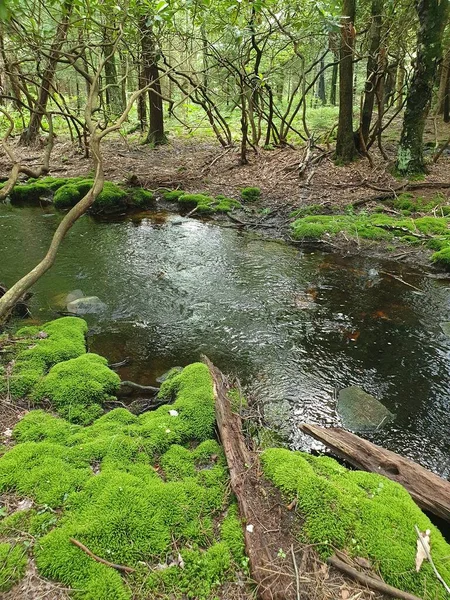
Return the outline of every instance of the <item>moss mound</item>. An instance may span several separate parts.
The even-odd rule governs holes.
[[[304,520],[302,531],[306,541],[316,545],[323,557],[331,555],[336,547],[353,556],[366,557],[387,583],[428,599],[445,598],[445,591],[436,579],[429,563],[425,562],[418,574],[415,570],[416,541],[415,524],[422,531],[431,529],[431,550],[433,559],[444,579],[450,580],[450,547],[437,529],[415,504],[402,486],[376,474],[347,470],[329,457],[314,457],[307,454],[281,449],[268,449],[262,455],[263,471],[269,479],[291,499],[296,496],[299,513]]]
[[[78,357],[86,352],[85,337],[88,327],[84,320],[73,317],[64,317],[45,324],[41,327],[26,327],[17,331],[16,338],[20,341],[9,383],[10,392],[13,398],[19,398],[29,395],[45,374],[50,368],[58,363]]]
[[[6,543],[0,543],[0,591],[5,592],[12,588],[14,584],[18,582],[24,575],[27,562],[26,554],[23,547],[18,544],[14,545],[4,542]]]
[[[74,597],[93,600],[130,599],[136,589],[147,597],[172,594],[177,598],[209,598],[216,587],[234,576],[235,570],[245,565],[242,529],[234,506],[228,498],[228,479],[225,459],[218,443],[212,439],[215,422],[212,382],[206,365],[198,363],[189,366],[163,383],[159,397],[174,400],[174,404],[161,406],[155,411],[136,416],[124,409],[117,409],[101,417],[88,427],[74,425],[40,411],[29,412],[14,429],[15,446],[0,459],[0,491],[9,490],[32,498],[38,503],[63,510],[50,532],[46,526],[33,550],[39,572],[77,590]],[[118,571],[94,561],[69,541],[74,537],[96,554],[112,562],[133,567],[137,572],[127,577],[127,586]],[[37,529],[34,517],[28,520]]]
[[[115,399],[113,394],[120,388],[120,377],[108,367],[106,359],[95,354],[85,354],[76,358],[59,363],[52,367],[47,375],[39,382],[34,391],[33,398],[38,401],[49,399],[53,407],[61,416],[74,423],[89,424],[103,413],[102,405],[108,400]]]
[[[191,209],[195,209],[198,213],[203,214],[224,213],[229,212],[236,208],[242,208],[241,203],[235,199],[220,195],[215,198],[208,195],[199,193],[193,194],[180,190],[173,190],[163,194],[164,199],[171,201],[177,201],[180,205],[184,205]]]
[[[253,202],[259,200],[261,196],[261,192],[260,188],[256,187],[244,187],[246,188],[241,189],[241,196],[243,200],[249,202]]]
[[[93,186],[93,179],[84,177],[70,178],[61,178],[45,177],[40,179],[30,179],[25,183],[16,185],[10,195],[11,203],[16,204],[38,204],[43,200],[54,203],[55,207],[59,209],[67,209],[75,205]],[[148,208],[154,199],[154,194],[142,188],[123,188],[111,182],[105,182],[103,189],[92,206],[90,212],[94,213],[108,213],[115,212],[129,208]]]

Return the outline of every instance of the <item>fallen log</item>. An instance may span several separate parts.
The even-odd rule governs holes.
[[[227,395],[228,387],[225,377],[211,362],[206,356],[203,360],[210,370],[214,385],[216,419],[221,442],[227,460],[232,490],[237,500],[241,517],[245,523],[244,535],[251,576],[257,586],[259,598],[263,600],[281,600],[298,597],[299,590],[295,593],[292,587],[293,578],[290,574],[279,571],[276,566],[277,551],[281,547],[274,533],[281,532],[280,519],[275,510],[266,510],[267,500],[261,490],[261,468],[257,454],[250,452],[246,445],[242,431],[241,417],[232,411],[230,402]],[[271,543],[275,538],[275,546]]]
[[[314,425],[301,424],[300,429],[326,445],[337,455],[359,469],[377,473],[399,483],[409,492],[413,499],[421,508],[434,514],[450,522],[450,482],[429,471],[416,463],[393,452],[385,449],[340,428],[326,428]]]

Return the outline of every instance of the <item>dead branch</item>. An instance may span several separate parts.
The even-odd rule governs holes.
[[[134,573],[135,569],[131,567],[121,565],[110,562],[96,555],[91,551],[83,544],[74,538],[70,538],[70,542],[79,548],[89,556],[96,561],[107,566],[115,569],[121,572],[128,573]]]
[[[377,473],[399,483],[408,491],[415,502],[422,508],[450,522],[450,483],[416,463],[393,452],[385,449],[340,428],[325,428],[308,424],[301,424],[300,429],[326,445],[338,456],[343,458],[359,469]]]
[[[121,388],[125,388],[127,387],[138,391],[155,393],[159,392],[159,387],[141,385],[131,381],[123,381],[119,384]]]
[[[380,580],[363,573],[333,555],[328,559],[328,563],[341,571],[353,579],[366,586],[372,589],[395,598],[402,600],[422,600],[416,596],[403,591],[389,585]]]

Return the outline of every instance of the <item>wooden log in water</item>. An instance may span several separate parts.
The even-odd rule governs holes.
[[[421,508],[434,514],[450,522],[450,482],[440,477],[414,462],[391,451],[385,449],[341,428],[328,428],[307,424],[301,424],[300,429],[326,445],[337,455],[359,469],[377,473],[401,484],[410,494],[414,500]]]

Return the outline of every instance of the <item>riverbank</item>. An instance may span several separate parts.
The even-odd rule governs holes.
[[[41,586],[56,579],[55,596],[63,598],[67,588],[74,588],[74,598],[94,600],[163,597],[230,600],[250,598],[254,592],[244,542],[252,533],[266,536],[269,556],[266,567],[288,580],[282,598],[373,598],[374,594],[349,581],[324,562],[336,549],[347,554],[350,560],[366,560],[366,569],[380,573],[385,581],[426,598],[446,597],[427,562],[417,574],[413,568],[416,551],[415,525],[431,531],[433,557],[442,574],[448,578],[446,558],[450,547],[401,486],[376,475],[348,471],[330,458],[319,458],[278,448],[265,449],[261,456],[262,472],[257,475],[255,491],[264,485],[263,510],[284,525],[278,533],[267,530],[259,515],[242,523],[229,485],[226,454],[214,435],[216,391],[207,367],[200,362],[168,374],[157,396],[165,404],[137,416],[122,408],[104,411],[120,387],[120,380],[101,357],[88,353],[84,340],[88,325],[81,319],[66,317],[46,324],[23,328],[14,334],[2,336],[2,408],[14,407],[28,397],[29,409],[20,412],[17,423],[2,431],[3,444],[0,461],[0,489],[3,494],[0,550],[6,558],[0,570],[0,584],[8,599],[32,597],[27,583],[37,566]],[[235,411],[243,404],[238,391],[229,392]]]

